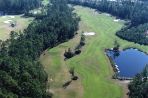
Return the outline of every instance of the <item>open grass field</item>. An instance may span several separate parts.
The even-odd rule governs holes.
[[[115,33],[118,29],[119,31],[123,25],[123,22],[114,22],[115,17],[108,16],[105,14],[99,14],[95,12],[95,10],[83,7],[77,6],[76,5],[75,10],[75,11],[81,18],[79,34],[69,41],[59,45],[57,47],[50,49],[47,50],[41,55],[40,60],[41,62],[44,66],[49,76],[50,90],[54,95],[53,98],[123,98],[124,91],[122,87],[114,80],[111,79],[113,72],[109,61],[107,57],[104,52],[105,47],[106,48],[112,48],[115,40],[116,40],[120,43],[121,47],[121,48],[134,47],[135,47],[142,50],[146,52],[148,52],[148,46],[141,46],[137,44],[123,40],[117,37],[116,37]],[[81,54],[70,59],[65,62],[64,59],[63,54],[65,50],[69,48],[73,48],[79,43],[80,37],[82,31],[86,32],[84,31],[90,32],[88,31],[96,32],[96,36],[90,36],[86,37],[86,44],[83,48],[83,50]],[[71,79],[68,70],[72,67],[74,67],[77,75],[79,76],[79,80],[72,82],[70,86],[69,86],[65,89],[62,88],[62,84]]]
[[[27,27],[29,23],[34,19],[30,18],[25,18],[20,15],[14,15],[14,18],[10,18],[12,17],[7,15],[5,16],[0,16],[0,38],[1,40],[5,40],[8,39],[11,31],[21,31]],[[3,23],[8,20],[9,20],[16,21],[16,26],[13,28],[11,27],[9,23]]]

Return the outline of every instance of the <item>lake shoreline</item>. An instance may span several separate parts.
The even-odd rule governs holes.
[[[121,81],[126,80],[132,80],[134,76],[134,74],[138,73],[137,74],[143,69],[143,68],[146,64],[147,56],[148,54],[144,52],[139,49],[131,47],[127,48],[121,49],[118,51],[114,51],[113,48],[108,49],[104,49],[104,51],[109,60],[114,72],[114,75],[112,77],[113,79],[117,79]],[[128,69],[126,73],[125,69],[129,67],[126,65],[135,65],[128,60],[131,59],[131,61],[133,60],[133,55],[132,57],[131,53],[135,53],[133,54],[138,57],[138,56],[142,56],[143,59],[144,57],[144,61],[138,60],[137,63],[136,67],[137,65],[138,69],[140,67],[140,69],[138,70],[135,68],[136,69],[130,68],[130,70]],[[128,62],[130,63],[122,63],[125,62],[126,58],[128,58],[127,61]],[[142,66],[140,66],[138,65],[140,62]],[[136,58],[134,58],[134,59],[138,59]],[[122,66],[124,65],[125,67]]]

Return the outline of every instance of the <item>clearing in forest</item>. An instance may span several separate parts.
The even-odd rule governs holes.
[[[21,16],[23,15],[7,15],[3,16],[0,16],[0,40],[5,40],[9,38],[10,36],[10,32],[13,31],[21,31],[27,27],[29,23],[34,19],[32,18],[26,18]],[[15,26],[14,27],[10,26],[12,25],[12,22]]]

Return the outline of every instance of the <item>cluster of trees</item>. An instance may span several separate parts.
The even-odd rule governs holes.
[[[51,94],[47,93],[47,85],[48,77],[43,67],[39,62],[38,59],[43,50],[49,47],[51,48],[62,42],[66,41],[74,36],[78,28],[78,23],[80,19],[74,12],[73,14],[73,9],[67,5],[67,4],[66,0],[50,0],[50,3],[47,8],[47,15],[33,21],[24,32],[20,33],[19,34],[13,31],[11,32],[10,39],[4,42],[0,41],[0,98],[50,98]]]
[[[74,56],[79,55],[81,52],[82,45],[83,47],[85,44],[85,35],[84,37],[83,32],[81,36],[80,42],[75,48],[73,52],[69,47],[68,52],[66,49],[64,55],[65,56],[65,60],[73,57]]]
[[[148,23],[144,23],[146,24],[141,24],[141,25],[129,28],[124,28],[117,32],[116,35],[120,37],[129,41],[130,41],[141,44],[146,45],[148,45]]]
[[[71,58],[75,55],[73,51],[69,48],[67,52],[65,49],[64,57],[65,55],[65,60]]]
[[[148,66],[147,64],[144,70],[141,74],[137,74],[133,80],[129,85],[128,87],[130,91],[129,93],[129,97],[132,98],[148,98]]]
[[[114,42],[114,46],[113,50],[116,52],[118,52],[120,47],[120,45],[116,39]]]
[[[0,11],[4,12],[5,13],[17,14],[15,13],[19,14],[22,13],[27,12],[32,9],[39,7],[41,4],[41,0],[0,0]]]

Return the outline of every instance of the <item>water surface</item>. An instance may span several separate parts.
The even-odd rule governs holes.
[[[112,51],[109,51],[108,49],[107,54],[110,58],[111,56],[111,58],[116,65],[118,66],[119,72],[120,73],[118,73],[120,77],[133,77],[138,73],[142,72],[144,68],[146,65],[147,63],[148,65],[148,55],[136,49],[134,49],[130,48],[132,49],[127,49],[123,51],[118,52],[120,53],[116,53]]]

